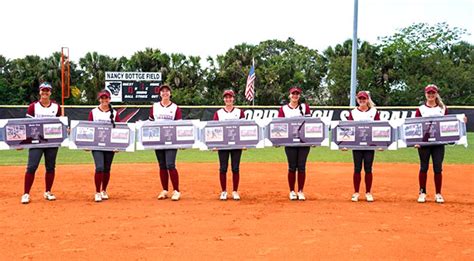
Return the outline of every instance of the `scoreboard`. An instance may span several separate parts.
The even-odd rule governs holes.
[[[109,90],[111,94],[111,102],[155,102],[159,100],[159,86],[161,85],[162,81],[161,73],[155,72],[106,72],[105,89]]]

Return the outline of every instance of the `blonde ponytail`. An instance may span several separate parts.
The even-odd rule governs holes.
[[[436,93],[436,103],[440,108],[444,109],[445,107],[445,105],[442,100],[439,94],[440,93]]]
[[[367,104],[369,108],[375,108],[376,105],[375,104],[371,98],[370,94],[369,96],[369,100],[368,98]]]

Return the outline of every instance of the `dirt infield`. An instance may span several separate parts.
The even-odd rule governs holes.
[[[352,191],[352,164],[338,163],[310,163],[305,190],[308,200],[304,202],[290,202],[287,198],[286,164],[280,163],[265,164],[245,163],[241,166],[241,202],[230,201],[222,202],[217,199],[220,191],[216,164],[201,163],[179,164],[182,200],[178,202],[155,200],[160,188],[156,164],[114,164],[109,189],[110,201],[93,203],[93,165],[58,166],[55,184],[53,190],[58,198],[54,203],[41,199],[44,183],[44,168],[40,168],[31,192],[32,202],[27,205],[20,204],[24,167],[0,167],[0,221],[0,260],[21,259],[137,259],[141,260],[170,259],[289,259],[447,259],[474,260],[474,186],[473,165],[445,165],[443,193],[447,202],[439,205],[433,202],[433,175],[429,173],[428,189],[429,201],[424,204],[416,203],[418,184],[417,165],[375,163],[373,192],[376,202],[349,202]]]

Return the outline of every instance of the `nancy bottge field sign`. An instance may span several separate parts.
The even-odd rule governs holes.
[[[105,72],[105,89],[109,90],[111,94],[111,102],[147,102],[158,101],[159,97],[159,87],[162,82],[162,75],[158,72]]]

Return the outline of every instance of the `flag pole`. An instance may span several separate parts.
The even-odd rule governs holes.
[[[255,81],[254,82],[254,96],[252,100],[252,107],[256,106],[255,105],[254,103],[255,103],[256,94]],[[255,67],[254,63],[255,65],[254,60],[254,58],[252,58],[252,65],[255,71]],[[256,73],[255,74],[256,76]]]

